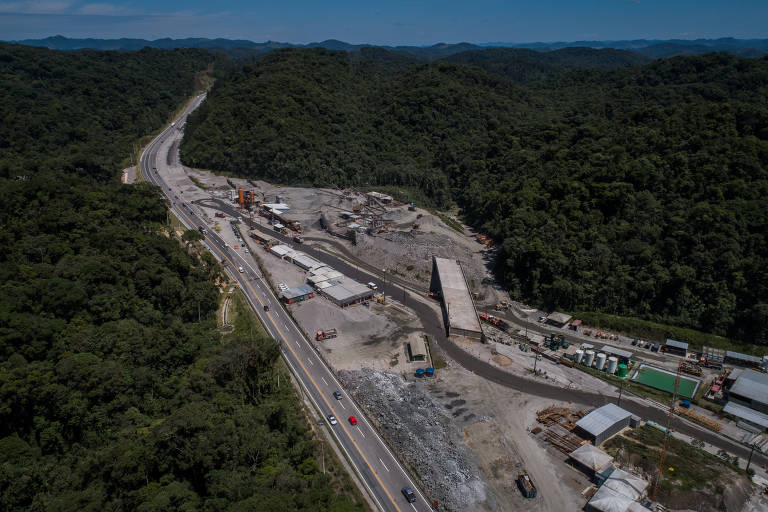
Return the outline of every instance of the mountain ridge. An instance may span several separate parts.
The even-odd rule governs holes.
[[[729,37],[710,39],[658,39],[610,40],[600,41],[588,40],[565,42],[538,42],[522,43],[500,42],[472,43],[467,42],[451,43],[440,42],[430,45],[378,45],[365,43],[355,44],[335,39],[331,39],[303,44],[273,41],[257,42],[243,39],[209,38],[184,38],[178,39],[164,38],[153,40],[135,38],[104,39],[94,38],[70,38],[57,35],[45,38],[7,41],[11,43],[62,50],[80,50],[87,49],[128,51],[141,49],[146,46],[162,49],[185,48],[220,49],[249,49],[259,52],[266,52],[281,48],[311,48],[320,47],[333,50],[356,51],[366,47],[375,47],[410,53],[428,59],[433,59],[466,51],[493,48],[523,48],[543,52],[548,52],[565,48],[580,47],[603,49],[628,50],[654,58],[663,58],[682,55],[691,55],[722,51],[745,57],[758,57],[768,54],[768,39],[740,39]]]

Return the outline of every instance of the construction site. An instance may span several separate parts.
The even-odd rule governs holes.
[[[248,253],[315,348],[403,458],[404,465],[414,468],[424,487],[444,505],[441,510],[638,510],[653,501],[653,467],[643,472],[613,449],[612,440],[626,438],[643,426],[644,420],[629,414],[595,436],[584,422],[597,407],[591,400],[580,399],[577,390],[614,402],[624,400],[647,406],[641,397],[622,393],[605,375],[625,380],[644,374],[643,364],[680,382],[679,373],[698,383],[690,394],[709,389],[721,370],[698,363],[698,353],[681,356],[653,350],[653,345],[616,334],[586,328],[566,315],[549,314],[514,302],[495,282],[490,272],[495,250],[487,237],[464,228],[447,214],[438,215],[375,190],[281,187],[260,181],[229,178],[176,165],[168,168],[166,177],[234,250]],[[523,382],[542,383],[560,390],[559,399],[543,398],[493,382],[442,356],[431,341],[438,329],[465,353]],[[718,424],[732,439],[741,435],[739,428],[695,406],[674,408],[675,417],[684,417],[715,432]],[[604,456],[587,451],[602,444],[616,474],[584,471],[571,454],[604,461]],[[748,483],[726,506],[727,510],[749,498]],[[619,481],[633,480],[637,485],[623,488]],[[660,486],[661,500],[672,501]],[[684,441],[682,433],[669,437]],[[714,492],[716,486],[697,493]]]

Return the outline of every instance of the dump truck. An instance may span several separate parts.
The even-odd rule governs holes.
[[[328,339],[337,338],[337,329],[333,329],[319,330],[316,334],[316,341],[323,341]]]
[[[524,497],[528,498],[532,498],[536,497],[537,493],[536,487],[535,487],[527,473],[520,473],[517,479],[517,484],[521,491]]]

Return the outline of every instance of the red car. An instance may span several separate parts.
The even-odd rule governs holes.
[[[357,425],[357,421],[355,417],[354,416],[350,416],[348,419],[349,423],[354,426],[355,425]]]

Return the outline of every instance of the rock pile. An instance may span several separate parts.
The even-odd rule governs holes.
[[[443,406],[433,399],[424,384],[405,381],[400,375],[364,368],[359,371],[341,371],[339,376],[346,389],[350,391],[378,425],[378,430],[402,457],[415,469],[424,485],[428,499],[438,499],[441,510],[461,511],[472,510],[498,511],[495,498],[480,475],[480,470],[470,450],[462,443],[460,433]]]

